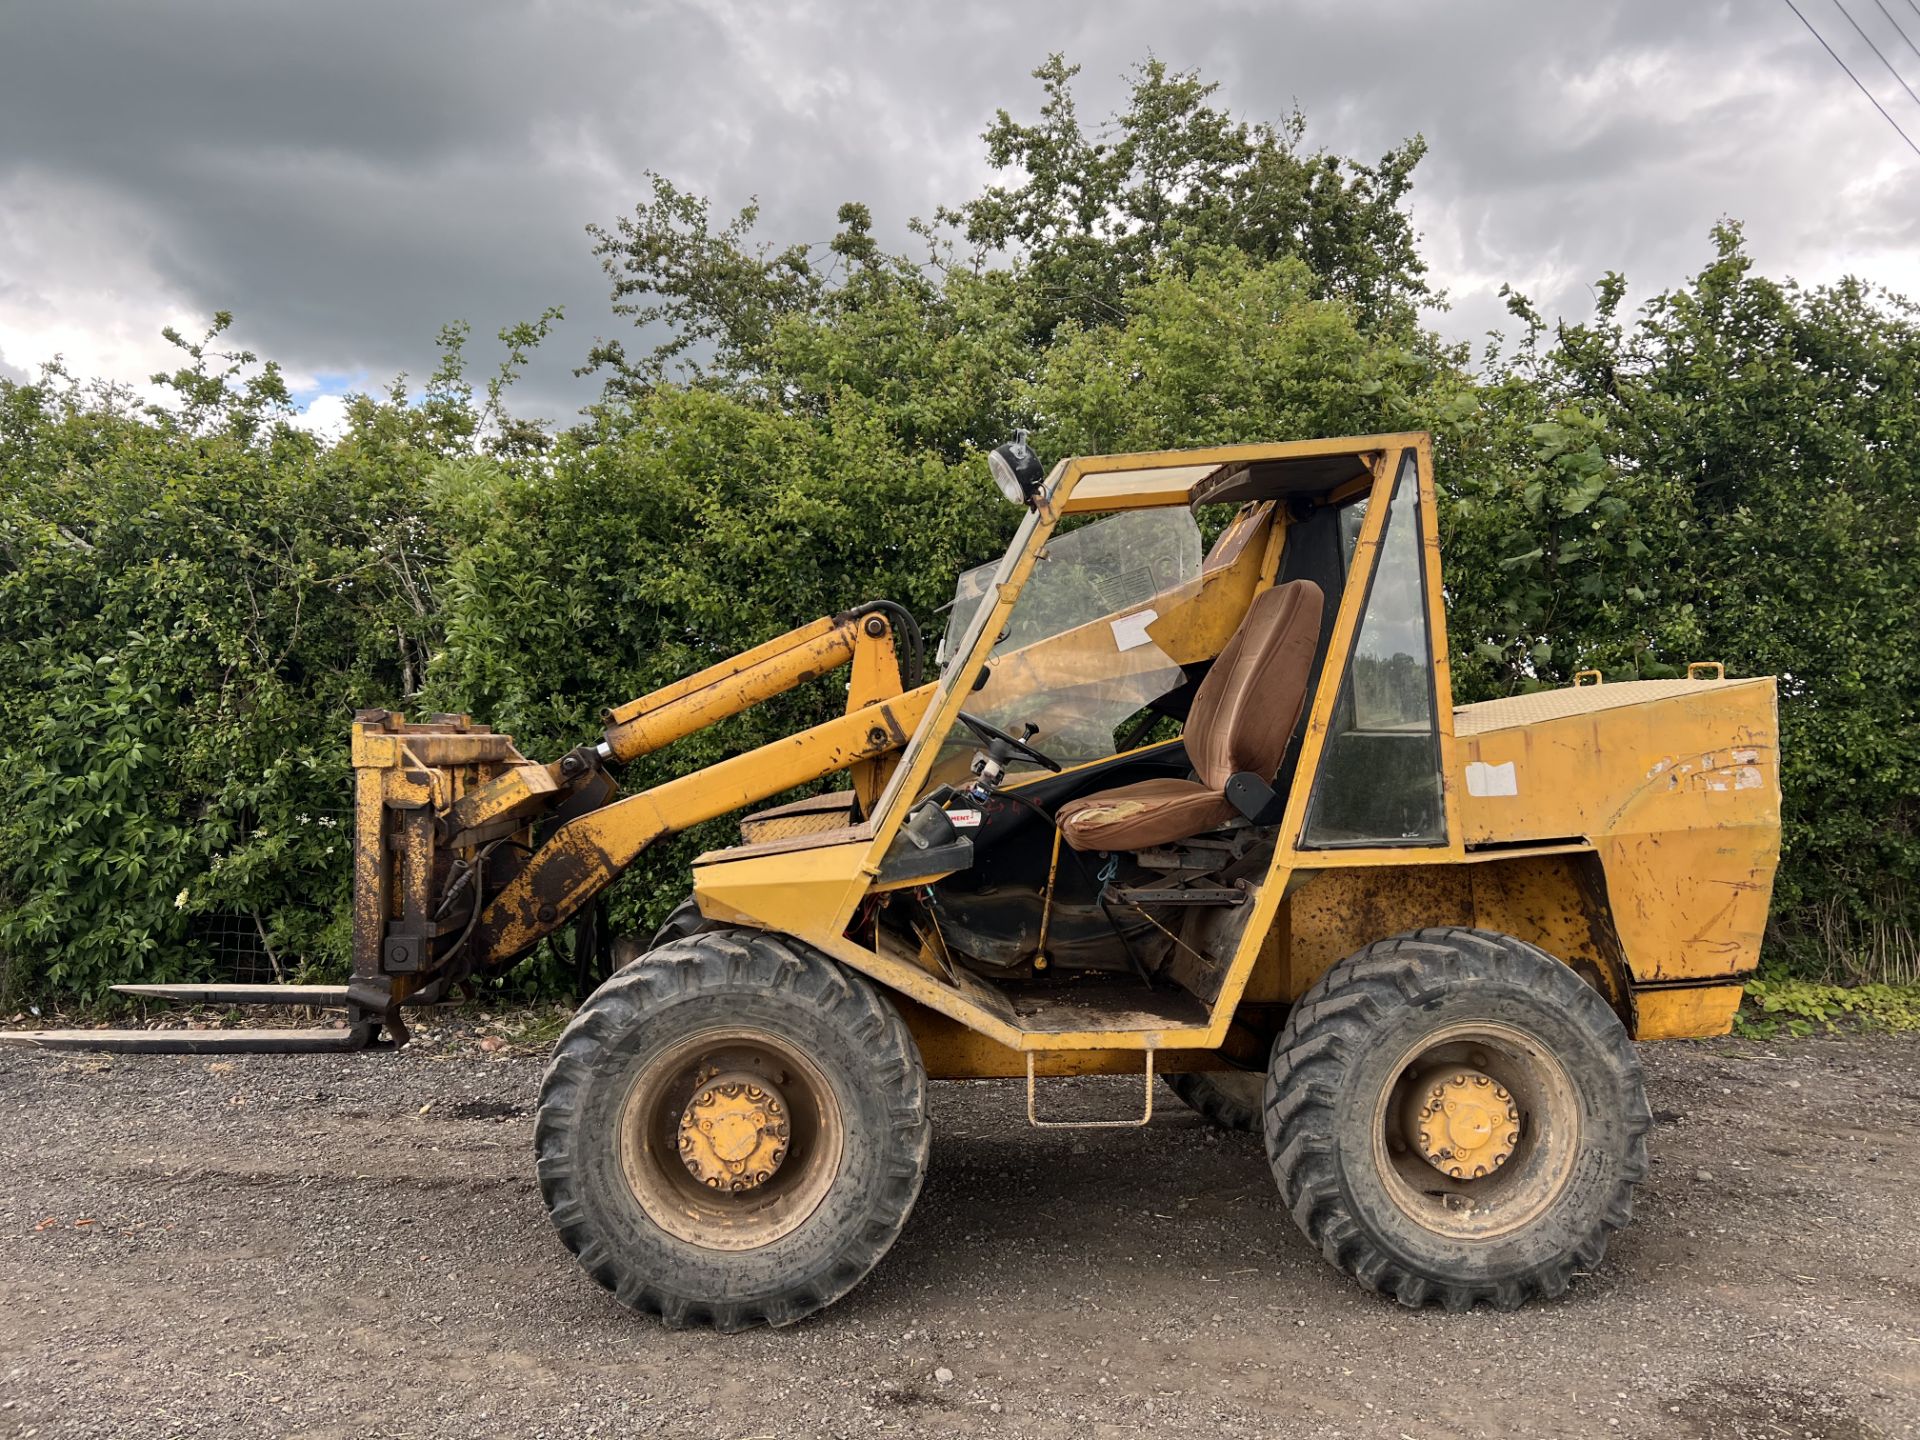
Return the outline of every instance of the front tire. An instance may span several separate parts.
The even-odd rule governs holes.
[[[542,1086],[535,1134],[540,1188],[557,1230],[584,1270],[626,1305],[676,1326],[705,1325],[722,1330],[792,1323],[840,1298],[864,1278],[897,1238],[922,1187],[930,1140],[924,1066],[899,1014],[865,981],[796,942],[760,932],[722,929],[673,941],[621,970],[586,1001],[559,1041]]]
[[[646,948],[650,951],[696,934],[707,933],[724,928],[721,924],[706,919],[700,911],[694,897],[689,896],[675,907],[652,936]]]
[[[1599,1264],[1611,1234],[1630,1221],[1633,1187],[1647,1172],[1645,1136],[1652,1125],[1639,1064],[1626,1030],[1598,992],[1545,952],[1510,936],[1452,928],[1425,930],[1375,943],[1330,969],[1293,1010],[1275,1045],[1266,1096],[1265,1133],[1270,1163],[1294,1220],[1326,1257],[1369,1289],[1416,1307],[1434,1300],[1456,1310],[1483,1301],[1508,1310],[1533,1297],[1563,1294],[1574,1274]]]

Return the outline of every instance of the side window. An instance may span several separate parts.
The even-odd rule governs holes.
[[[1338,513],[1343,574],[1351,569],[1352,559],[1368,508],[1368,497],[1363,496],[1346,504]]]
[[[1422,516],[1414,453],[1403,456],[1386,520],[1377,565],[1310,799],[1301,844],[1311,849],[1370,845],[1429,845],[1445,843],[1436,708],[1423,569]],[[1342,538],[1350,556],[1360,517],[1342,517]]]

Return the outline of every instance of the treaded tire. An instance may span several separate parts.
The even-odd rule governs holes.
[[[670,1327],[702,1325],[725,1331],[792,1323],[844,1296],[868,1274],[897,1238],[921,1189],[930,1144],[925,1071],[916,1047],[896,1010],[867,982],[795,941],[757,931],[719,930],[674,941],[627,966],[590,996],[561,1036],[542,1083],[535,1132],[539,1186],[555,1227],[584,1270],[630,1309],[660,1317]],[[625,1168],[633,1152],[621,1132],[639,1081],[664,1057],[715,1029],[764,1031],[804,1058],[830,1088],[842,1139],[823,1197],[789,1232],[754,1248],[716,1248],[671,1234],[648,1215]]]
[[[654,933],[645,949],[649,952],[681,939],[700,933],[709,933],[726,927],[709,920],[699,911],[695,898],[689,896],[678,904]]]
[[[1255,1072],[1223,1071],[1174,1073],[1164,1076],[1169,1087],[1187,1105],[1216,1127],[1233,1132],[1260,1134],[1262,1130],[1262,1111],[1265,1077]]]
[[[1611,1234],[1631,1221],[1633,1187],[1647,1174],[1646,1139],[1651,1123],[1638,1056],[1617,1016],[1598,992],[1548,953],[1512,937],[1473,929],[1426,929],[1374,943],[1331,968],[1294,1007],[1275,1045],[1266,1093],[1264,1135],[1274,1175],[1294,1220],[1327,1259],[1370,1289],[1414,1308],[1433,1301],[1461,1311],[1480,1301],[1509,1310],[1536,1296],[1560,1296],[1575,1275],[1599,1265]],[[1400,1063],[1426,1037],[1478,1022],[1522,1033],[1556,1061],[1571,1089],[1574,1138],[1558,1146],[1539,1138],[1537,1155],[1571,1156],[1560,1189],[1544,1191],[1543,1208],[1514,1230],[1464,1238],[1422,1223],[1394,1197],[1375,1135]]]

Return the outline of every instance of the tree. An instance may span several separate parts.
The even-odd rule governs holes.
[[[1191,264],[1208,251],[1230,248],[1256,261],[1303,260],[1317,296],[1348,300],[1364,323],[1410,319],[1416,304],[1430,297],[1411,224],[1401,208],[1426,142],[1416,136],[1370,166],[1321,151],[1301,153],[1307,122],[1297,109],[1277,122],[1238,121],[1209,103],[1219,87],[1153,59],[1133,69],[1127,104],[1092,135],[1081,125],[1071,87],[1079,69],[1057,54],[1033,72],[1046,94],[1037,124],[1022,124],[1003,109],[983,136],[992,165],[1019,174],[1017,184],[997,185],[940,217],[961,229],[985,259],[1018,260],[1035,295],[1035,339],[1070,320],[1084,327],[1125,320],[1130,292],[1162,274],[1168,262]]]
[[[1534,467],[1463,478],[1469,509],[1451,537],[1454,584],[1484,559],[1453,624],[1470,683],[1490,687],[1563,680],[1580,667],[1648,676],[1673,675],[1690,659],[1724,660],[1732,673],[1779,676],[1786,851],[1775,903],[1776,943],[1848,978],[1920,965],[1920,665],[1912,641],[1920,629],[1920,314],[1911,302],[1850,280],[1809,290],[1756,276],[1736,225],[1715,228],[1715,257],[1688,285],[1654,297],[1631,322],[1618,314],[1625,282],[1606,276],[1592,322],[1564,325],[1502,380],[1503,403],[1540,446]]]
[[[1370,166],[1303,146],[1306,122],[1297,112],[1276,123],[1239,121],[1212,107],[1213,85],[1152,60],[1133,71],[1127,104],[1093,136],[1081,126],[1071,91],[1077,69],[1056,55],[1034,72],[1045,96],[1037,124],[1022,124],[1003,109],[983,136],[990,163],[1020,176],[913,225],[925,258],[885,253],[874,238],[866,205],[843,203],[836,238],[826,246],[756,240],[757,202],[716,229],[707,203],[654,174],[649,196],[611,228],[591,227],[619,315],[668,332],[645,357],[630,358],[619,339],[596,343],[582,372],[605,374],[603,417],[673,375],[751,395],[777,408],[818,407],[846,388],[882,402],[913,437],[952,457],[997,438],[1022,417],[1010,409],[1009,384],[1032,372],[1062,325],[1084,330],[1125,322],[1137,290],[1229,250],[1257,263],[1300,261],[1314,297],[1346,302],[1365,328],[1390,328],[1413,338],[1417,304],[1431,297],[1404,202],[1425,143],[1416,137]]]
[[[35,385],[0,384],[0,931],[0,988],[47,988],[91,998],[116,981],[203,973],[210,957],[192,942],[196,919],[217,914],[249,921],[292,966],[343,958],[348,834],[344,726],[359,705],[410,703],[439,624],[436,537],[422,510],[423,478],[435,459],[428,413],[403,404],[358,403],[352,433],[331,449],[281,423],[286,395],[275,368],[211,350],[225,315],[199,343],[177,339],[186,361],[164,378],[174,403],[141,406],[112,388],[78,386],[54,369]]]

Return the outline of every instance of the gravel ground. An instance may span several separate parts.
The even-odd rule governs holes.
[[[935,1158],[918,1209],[896,1250],[852,1297],[800,1327],[728,1337],[669,1331],[625,1313],[575,1269],[549,1228],[531,1176],[530,1131],[541,1057],[482,1049],[451,1024],[397,1055],[295,1058],[88,1057],[0,1051],[0,1436],[699,1436],[1336,1436],[1625,1435],[1850,1437],[1920,1435],[1920,1218],[1920,1037],[1670,1044],[1646,1050],[1658,1129],[1635,1224],[1568,1299],[1509,1314],[1412,1313],[1363,1293],[1309,1250],[1280,1206],[1257,1140],[1212,1132],[1166,1093],[1147,1131],[1030,1131],[1018,1084],[935,1085]],[[1088,1115],[1138,1103],[1126,1081],[1058,1082],[1047,1102]]]

